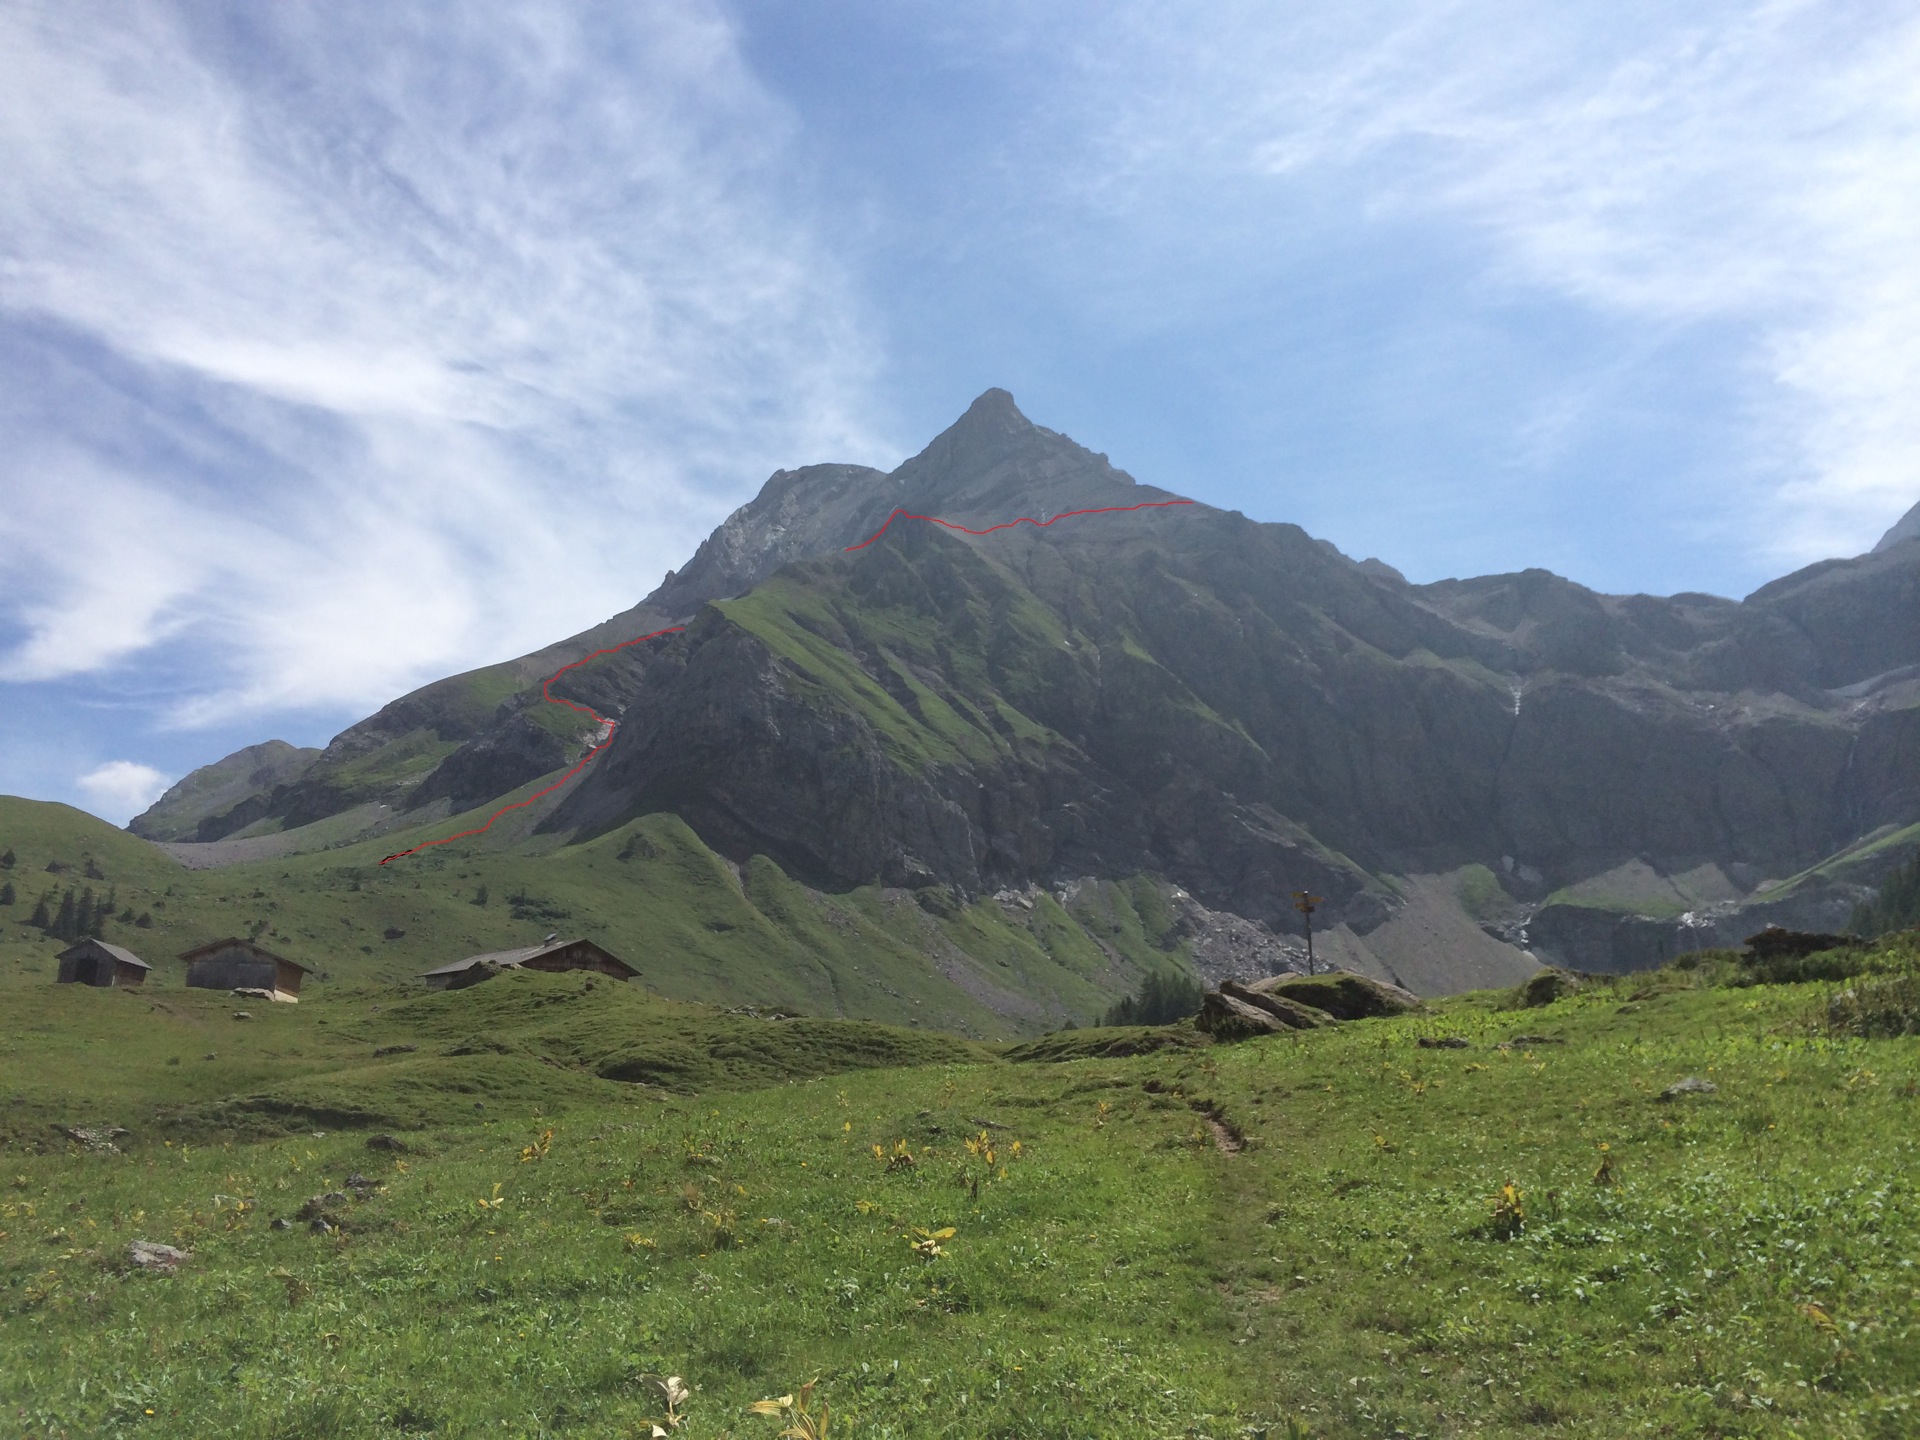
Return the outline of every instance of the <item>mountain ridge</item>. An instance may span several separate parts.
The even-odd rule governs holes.
[[[927,447],[890,473],[846,464],[779,471],[636,607],[533,655],[424,687],[341,734],[298,778],[195,823],[196,838],[292,831],[361,806],[388,809],[377,824],[424,823],[557,771],[583,744],[581,727],[538,701],[538,669],[676,622],[687,632],[570,673],[554,690],[622,721],[609,752],[532,820],[546,833],[592,835],[654,807],[679,813],[736,864],[764,851],[820,886],[948,884],[964,892],[1152,872],[1278,934],[1294,924],[1287,892],[1302,884],[1330,895],[1328,922],[1359,940],[1406,907],[1400,877],[1482,866],[1525,908],[1643,856],[1664,874],[1714,867],[1743,899],[1920,813],[1920,547],[1899,544],[1782,576],[1744,599],[1601,595],[1542,569],[1414,586],[1380,562],[1356,562],[1302,530],[1196,504],[980,537],[903,525],[857,556],[844,553],[901,508],[975,526],[1168,495],[1023,415],[1006,391],[989,390]],[[1555,958],[1593,959],[1594,944],[1568,938]]]

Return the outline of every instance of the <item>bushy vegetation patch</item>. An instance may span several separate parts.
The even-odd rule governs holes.
[[[1893,1038],[1920,1035],[1920,975],[1906,973],[1862,982],[1839,992],[1827,1002],[1828,1027],[1836,1034],[1869,1038]]]

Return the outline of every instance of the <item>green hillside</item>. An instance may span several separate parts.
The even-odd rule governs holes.
[[[111,908],[101,934],[156,966],[150,986],[176,988],[183,977],[172,956],[213,937],[245,934],[315,971],[311,986],[400,981],[464,955],[536,943],[554,930],[593,939],[637,967],[647,990],[681,1000],[754,1005],[809,1015],[871,1019],[981,1037],[1029,1034],[1097,1016],[1152,968],[1184,966],[1184,953],[1150,882],[1089,887],[1076,903],[1077,919],[1042,893],[1019,907],[982,899],[964,905],[943,887],[915,893],[870,886],[832,897],[799,885],[762,855],[737,868],[712,852],[676,816],[655,813],[578,845],[538,836],[430,850],[383,868],[378,859],[408,842],[479,823],[478,813],[409,836],[405,831],[312,853],[194,872],[177,865],[163,851],[69,807],[0,796],[0,851],[13,850],[15,903],[0,909],[0,986],[44,985],[65,942],[28,923],[43,898],[55,916],[65,894]]]
[[[0,1091],[10,1098],[0,1199],[0,1415],[32,1437],[615,1436],[774,1437],[783,1426],[746,1408],[811,1383],[836,1436],[1272,1436],[1908,1435],[1920,1396],[1920,1197],[1915,1194],[1916,938],[1808,963],[1847,980],[1773,986],[1729,956],[1587,986],[1544,1007],[1503,992],[1454,997],[1409,1014],[1228,1046],[1184,1043],[1126,1057],[1143,1032],[1083,1032],[1022,1053],[1085,1058],[1017,1064],[961,1041],[877,1025],[756,1019],[675,1004],[582,976],[517,975],[446,995],[339,984],[297,1007],[251,1006],[201,992],[11,989],[0,1033]],[[172,1275],[140,1270],[129,1258],[136,1239],[190,1251]],[[126,1128],[113,1152],[66,1139],[50,1125]],[[683,1376],[691,1395],[670,1414],[647,1376]]]

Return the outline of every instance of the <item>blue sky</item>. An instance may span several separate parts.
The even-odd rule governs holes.
[[[1146,481],[1308,530],[1423,580],[1544,565],[1606,591],[1742,593],[1806,561],[1865,550],[1920,494],[1920,13],[1900,4],[1099,4],[660,0],[654,3],[184,4],[9,0],[0,16],[0,660],[0,792],[71,801],[121,822],[186,769],[270,735],[312,745],[418,682],[530,649],[632,604],[776,467],[832,459],[897,464],[991,385]]]

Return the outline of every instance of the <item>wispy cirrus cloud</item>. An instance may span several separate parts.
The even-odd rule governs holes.
[[[291,707],[371,705],[432,674],[532,647],[633,603],[759,475],[798,456],[872,457],[881,449],[861,417],[874,354],[846,277],[811,236],[804,206],[785,186],[792,126],[741,64],[728,20],[701,0],[583,8],[507,3],[399,12],[378,5],[191,6],[62,3],[0,11],[0,144],[0,364],[18,381],[0,483],[23,503],[8,507],[3,674],[20,682],[131,667],[172,646],[176,720]]]
[[[1731,0],[1681,9],[1644,5],[1544,9],[1503,3],[1278,12],[1264,5],[1216,6],[1203,15],[1144,5],[1075,40],[1081,88],[1059,103],[1083,108],[1084,139],[1065,168],[1080,202],[1118,217],[1164,214],[1195,233],[1238,237],[1245,253],[1299,228],[1385,218],[1480,237],[1483,285],[1558,295],[1648,331],[1727,326],[1740,334],[1746,454],[1736,458],[1746,539],[1782,564],[1864,549],[1920,492],[1920,85],[1920,16],[1900,8]],[[1516,416],[1526,444],[1568,416]]]

